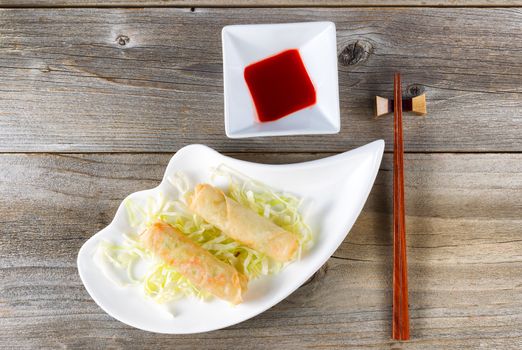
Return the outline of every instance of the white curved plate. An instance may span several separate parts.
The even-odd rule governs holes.
[[[250,282],[244,303],[234,307],[220,300],[201,301],[194,298],[181,299],[175,303],[176,317],[171,317],[162,307],[142,297],[137,287],[122,288],[109,281],[95,263],[93,258],[98,242],[102,239],[120,242],[122,233],[132,232],[124,207],[120,204],[112,223],[89,239],[80,249],[77,262],[80,276],[87,290],[96,303],[111,316],[131,326],[152,332],[178,334],[205,332],[233,325],[255,316],[273,306],[288,296],[300,286],[327,261],[344,239],[361,211],[376,177],[384,149],[384,140],[378,140],[354,150],[318,160],[301,163],[281,165],[258,164],[234,159],[223,155],[203,145],[189,145],[178,151],[170,161],[160,185],[153,189],[137,192],[128,196],[138,200],[160,191],[172,191],[167,177],[181,171],[187,174],[193,183],[209,182],[210,169],[221,164],[225,164],[250,177],[259,180],[276,189],[295,194],[305,199],[305,219],[312,229],[315,237],[314,245],[299,261],[293,262],[277,275],[266,277]]]

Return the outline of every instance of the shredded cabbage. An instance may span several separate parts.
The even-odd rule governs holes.
[[[98,246],[99,253],[105,264],[126,273],[126,282],[114,281],[121,285],[141,285],[144,294],[159,303],[165,303],[186,296],[195,296],[203,299],[209,297],[208,293],[198,289],[172,267],[165,264],[143,248],[136,236],[158,219],[175,227],[219,259],[232,265],[251,279],[278,272],[284,265],[273,260],[261,253],[242,245],[224,235],[221,231],[209,224],[188,209],[186,198],[190,195],[189,182],[185,175],[179,173],[168,180],[177,191],[178,197],[169,198],[163,193],[146,199],[145,204],[129,199],[124,202],[130,224],[135,231],[132,235],[124,235],[124,244],[119,244],[103,241]],[[298,259],[312,242],[312,234],[299,212],[301,200],[294,196],[277,192],[262,183],[253,180],[222,164],[213,171],[211,178],[225,177],[229,185],[229,196],[243,205],[250,208],[285,229],[298,235],[299,243]],[[143,274],[136,273],[135,266],[142,262],[149,262]]]

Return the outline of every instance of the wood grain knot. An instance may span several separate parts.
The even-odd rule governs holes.
[[[128,36],[124,35],[119,35],[116,39],[116,43],[117,41],[118,45],[123,46],[127,45],[130,41],[130,38]]]
[[[341,65],[345,66],[354,65],[358,63],[366,61],[373,50],[373,46],[368,42],[360,40],[359,40],[347,46],[342,50],[338,56],[338,60]]]
[[[329,267],[327,262],[316,272],[303,284],[303,287],[310,284],[316,284],[321,282],[325,277],[328,271]]]
[[[42,67],[39,69],[42,73],[48,73],[52,71],[52,70],[49,65],[46,65]]]
[[[412,84],[408,86],[406,90],[406,94],[410,97],[415,97],[420,95],[424,93],[425,91],[425,87],[421,85],[417,84]]]

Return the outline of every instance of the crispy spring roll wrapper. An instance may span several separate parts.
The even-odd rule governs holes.
[[[196,186],[193,196],[189,200],[189,205],[192,211],[199,215],[211,224],[218,228],[231,238],[253,249],[263,253],[277,261],[282,262],[290,261],[294,257],[298,247],[298,239],[296,235],[283,229],[264,217],[259,215],[250,209],[243,206],[227,196],[219,189],[207,184],[200,184]]]
[[[173,267],[199,289],[204,290],[217,297],[228,301],[234,304],[238,304],[242,302],[242,294],[247,288],[248,278],[233,267],[218,259],[206,250],[198,245],[175,228],[162,222],[156,222],[147,230],[142,234],[140,238],[145,247],[161,258],[169,265]]]

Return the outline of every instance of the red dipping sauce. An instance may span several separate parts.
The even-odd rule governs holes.
[[[307,107],[314,105],[316,102],[316,92],[297,49],[290,49],[247,66],[244,71],[244,76],[254,102],[258,118],[260,122],[267,122],[276,120]]]

